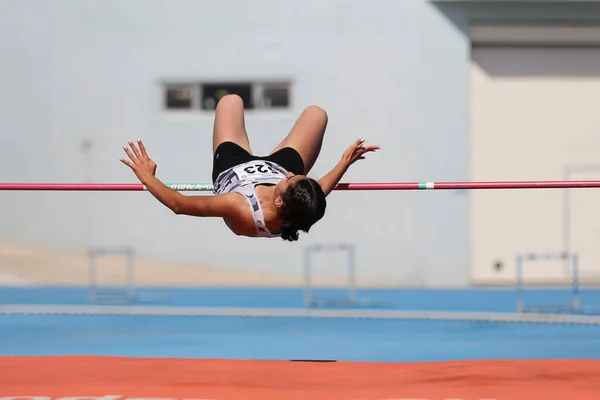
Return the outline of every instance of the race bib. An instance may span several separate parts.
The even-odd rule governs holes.
[[[282,170],[275,165],[265,161],[257,160],[236,166],[233,169],[239,180],[253,179],[268,178],[279,177],[284,178],[285,174]]]

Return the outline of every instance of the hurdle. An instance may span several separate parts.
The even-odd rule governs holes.
[[[581,307],[579,281],[579,253],[562,251],[564,252],[527,253],[523,254],[518,254],[516,258],[516,286],[517,312],[521,313],[530,312],[571,312],[576,313],[581,311]],[[571,299],[570,304],[564,305],[527,305],[525,301],[524,288],[525,284],[524,279],[524,266],[525,262],[546,261],[561,261],[562,260],[571,267],[569,283],[571,295]]]
[[[348,305],[355,304],[356,300],[356,283],[355,246],[347,243],[339,243],[335,244],[317,244],[305,247],[304,252],[304,305],[309,308],[315,306],[329,306],[343,304]],[[317,299],[313,297],[312,276],[312,266],[313,254],[317,252],[337,252],[346,252],[347,266],[347,296],[340,299]]]
[[[123,301],[131,304],[135,299],[134,272],[134,250],[130,247],[92,247],[87,251],[88,259],[89,285],[89,298],[92,303],[111,301]],[[123,288],[110,290],[100,288],[98,282],[98,276],[97,259],[101,256],[110,256],[113,255],[119,255],[125,258],[125,266],[126,276]]]
[[[356,248],[353,244],[340,242],[342,243],[324,244],[316,244],[304,247],[304,302],[305,308],[324,307],[380,307],[389,306],[389,302],[383,301],[376,301],[368,299],[359,299],[357,295],[356,270]],[[320,252],[340,252],[346,254],[346,282],[345,286],[346,292],[345,296],[334,298],[318,298],[313,295],[313,255]]]
[[[98,246],[89,248],[87,254],[88,258],[89,296],[90,303],[133,303],[138,301],[165,302],[169,300],[169,296],[158,293],[142,293],[136,290],[135,281],[135,272],[134,268],[135,252],[133,248],[125,246],[103,247]],[[112,256],[123,256],[125,264],[125,281],[123,287],[110,289],[101,287],[98,283],[98,270],[97,259],[102,256]]]

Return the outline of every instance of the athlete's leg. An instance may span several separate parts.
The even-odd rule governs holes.
[[[222,97],[217,104],[215,114],[213,132],[213,154],[221,143],[229,141],[235,143],[252,154],[245,126],[243,100],[238,95],[230,94]]]
[[[274,148],[271,154],[285,147],[292,147],[299,153],[303,160],[305,167],[305,175],[310,171],[317,159],[321,149],[324,135],[328,121],[327,113],[321,108],[317,106],[309,106],[303,112],[298,119],[290,132],[284,140]]]

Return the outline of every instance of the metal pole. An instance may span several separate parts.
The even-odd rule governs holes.
[[[573,311],[578,313],[580,306],[580,300],[579,277],[579,257],[577,253],[572,255],[573,270],[573,274],[572,278],[573,282],[572,284],[573,290]]]
[[[563,219],[563,250],[566,252],[571,252],[570,245],[570,191],[567,189],[564,190]],[[567,165],[565,169],[564,177],[566,181],[570,178],[571,166]],[[563,267],[567,268],[568,261],[566,259]]]
[[[97,288],[96,281],[96,276],[95,259],[94,261],[95,256],[93,250],[89,249],[88,252],[88,269],[90,284],[90,301],[95,302],[97,301],[96,286]]]
[[[516,262],[516,270],[517,274],[516,281],[517,308],[518,313],[524,312],[524,303],[522,289],[522,256],[518,254]]]
[[[311,280],[311,248],[305,248],[304,251],[304,303],[307,308],[312,305]]]
[[[135,299],[135,289],[134,260],[134,256],[133,249],[129,248],[125,248],[127,263],[127,292],[128,300],[132,303]]]
[[[347,244],[348,254],[348,263],[349,295],[350,303],[355,304],[357,300],[356,289],[356,265],[355,246],[351,244]]]

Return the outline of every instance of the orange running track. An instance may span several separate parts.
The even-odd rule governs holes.
[[[524,360],[435,362],[419,363],[301,362],[204,359],[171,359],[80,356],[16,357],[0,357],[0,397],[7,398],[39,396],[34,400],[56,399],[62,397],[94,397],[107,396],[103,400],[135,398],[242,400],[382,400],[402,399],[421,400],[598,400],[600,396],[600,360]]]

